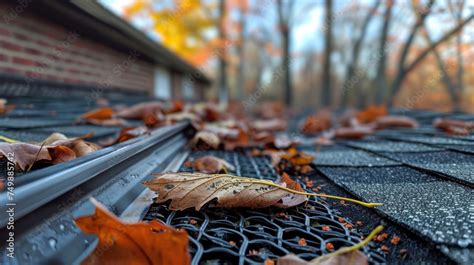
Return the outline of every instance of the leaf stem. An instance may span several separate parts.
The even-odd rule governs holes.
[[[290,192],[296,194],[308,196],[323,197],[332,199],[343,200],[351,202],[369,208],[375,208],[375,207],[383,205],[382,203],[368,203],[361,201],[349,198],[331,195],[322,194],[314,193],[310,193],[293,190],[285,187],[283,187],[275,183],[270,181],[260,180],[248,180],[246,179],[241,181],[241,183],[246,183],[244,182],[251,183],[265,185],[271,186],[276,188]]]
[[[3,136],[0,135],[0,140],[8,143],[15,143],[19,141]]]
[[[319,257],[313,260],[311,260],[309,264],[318,264],[324,260],[326,260],[331,257],[341,255],[350,252],[355,251],[361,248],[367,244],[380,232],[384,229],[384,227],[380,225],[379,225],[362,241],[357,244],[350,247],[345,247],[338,250],[332,253],[327,254]]]

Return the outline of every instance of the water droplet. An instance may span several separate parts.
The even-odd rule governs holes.
[[[466,239],[459,239],[457,242],[460,247],[465,248],[471,243],[472,243],[472,240],[468,238]]]
[[[61,231],[64,231],[65,227],[63,224],[59,224],[61,225],[59,227]]]
[[[54,238],[50,238],[48,241],[49,244],[52,249],[56,249],[57,240]]]

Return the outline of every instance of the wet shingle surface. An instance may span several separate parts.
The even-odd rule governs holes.
[[[423,235],[428,237],[435,242],[464,247],[473,245],[472,239],[474,235],[472,229],[472,221],[468,211],[471,203],[467,198],[472,197],[472,189],[453,182],[447,182],[414,169],[402,167],[346,168],[320,167],[321,172],[338,184],[349,189],[367,201],[385,203],[379,209],[390,217]],[[446,198],[449,193],[449,199]]]
[[[356,150],[346,150],[348,151],[340,150],[335,151],[325,150],[327,151],[313,152],[307,152],[312,154],[315,158],[314,162],[316,165],[335,166],[366,166],[370,167],[375,166],[381,166],[398,165],[401,163],[391,160],[364,151]]]
[[[427,152],[438,151],[443,150],[436,147],[432,147],[427,145],[412,143],[393,141],[386,140],[382,140],[368,139],[370,140],[356,141],[352,141],[346,142],[347,145],[353,147],[362,149],[374,152]]]
[[[384,153],[387,157],[418,168],[435,171],[449,176],[455,179],[474,185],[474,156],[458,152],[446,151],[440,152],[418,153],[417,154],[409,153]]]
[[[404,112],[404,114],[417,119],[421,126],[413,129],[386,129],[360,140],[336,141],[336,144],[345,146],[350,149],[336,148],[332,151],[329,145],[319,153],[313,152],[316,167],[323,176],[356,197],[365,201],[385,203],[376,209],[376,213],[409,231],[427,243],[426,248],[434,248],[455,263],[462,264],[474,264],[474,195],[473,191],[474,177],[474,134],[463,136],[449,135],[432,127],[432,120],[439,117],[456,118],[456,115],[418,112]],[[458,115],[460,120],[474,120],[474,115]],[[423,261],[431,264],[447,264],[439,260]]]

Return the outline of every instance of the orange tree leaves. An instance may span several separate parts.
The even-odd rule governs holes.
[[[125,264],[129,265],[156,264],[179,265],[186,264],[190,264],[190,256],[188,252],[188,236],[185,230],[176,230],[159,222],[154,220],[147,223],[143,222],[131,224],[124,223],[106,209],[98,202],[92,199],[93,204],[97,207],[94,215],[81,217],[74,221],[82,231],[88,234],[94,234],[98,236],[99,241],[93,253],[88,256],[81,264]]]

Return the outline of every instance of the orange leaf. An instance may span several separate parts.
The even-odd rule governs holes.
[[[105,120],[112,119],[114,112],[112,108],[106,107],[104,108],[100,108],[86,113],[81,116],[82,119],[87,120]]]
[[[290,178],[288,174],[284,172],[281,177],[281,182],[282,182],[286,183],[287,187],[293,190],[304,192],[304,190],[299,183]]]
[[[82,231],[88,234],[94,234],[98,236],[99,242],[94,251],[81,264],[130,264],[134,265],[149,264],[165,264],[173,265],[190,264],[190,256],[188,252],[188,234],[183,230],[179,231],[156,221],[128,224],[122,222],[99,203],[91,198],[92,203],[96,206],[96,211],[94,215],[81,217],[74,221]]]
[[[47,149],[51,157],[51,160],[52,164],[57,164],[65,162],[72,160],[76,158],[76,154],[75,153],[72,149],[65,146],[59,145],[60,146],[48,147]]]
[[[385,106],[381,105],[379,106],[370,106],[365,109],[364,110],[359,112],[356,116],[357,120],[361,123],[368,123],[373,122],[378,118],[387,115],[387,110]]]

